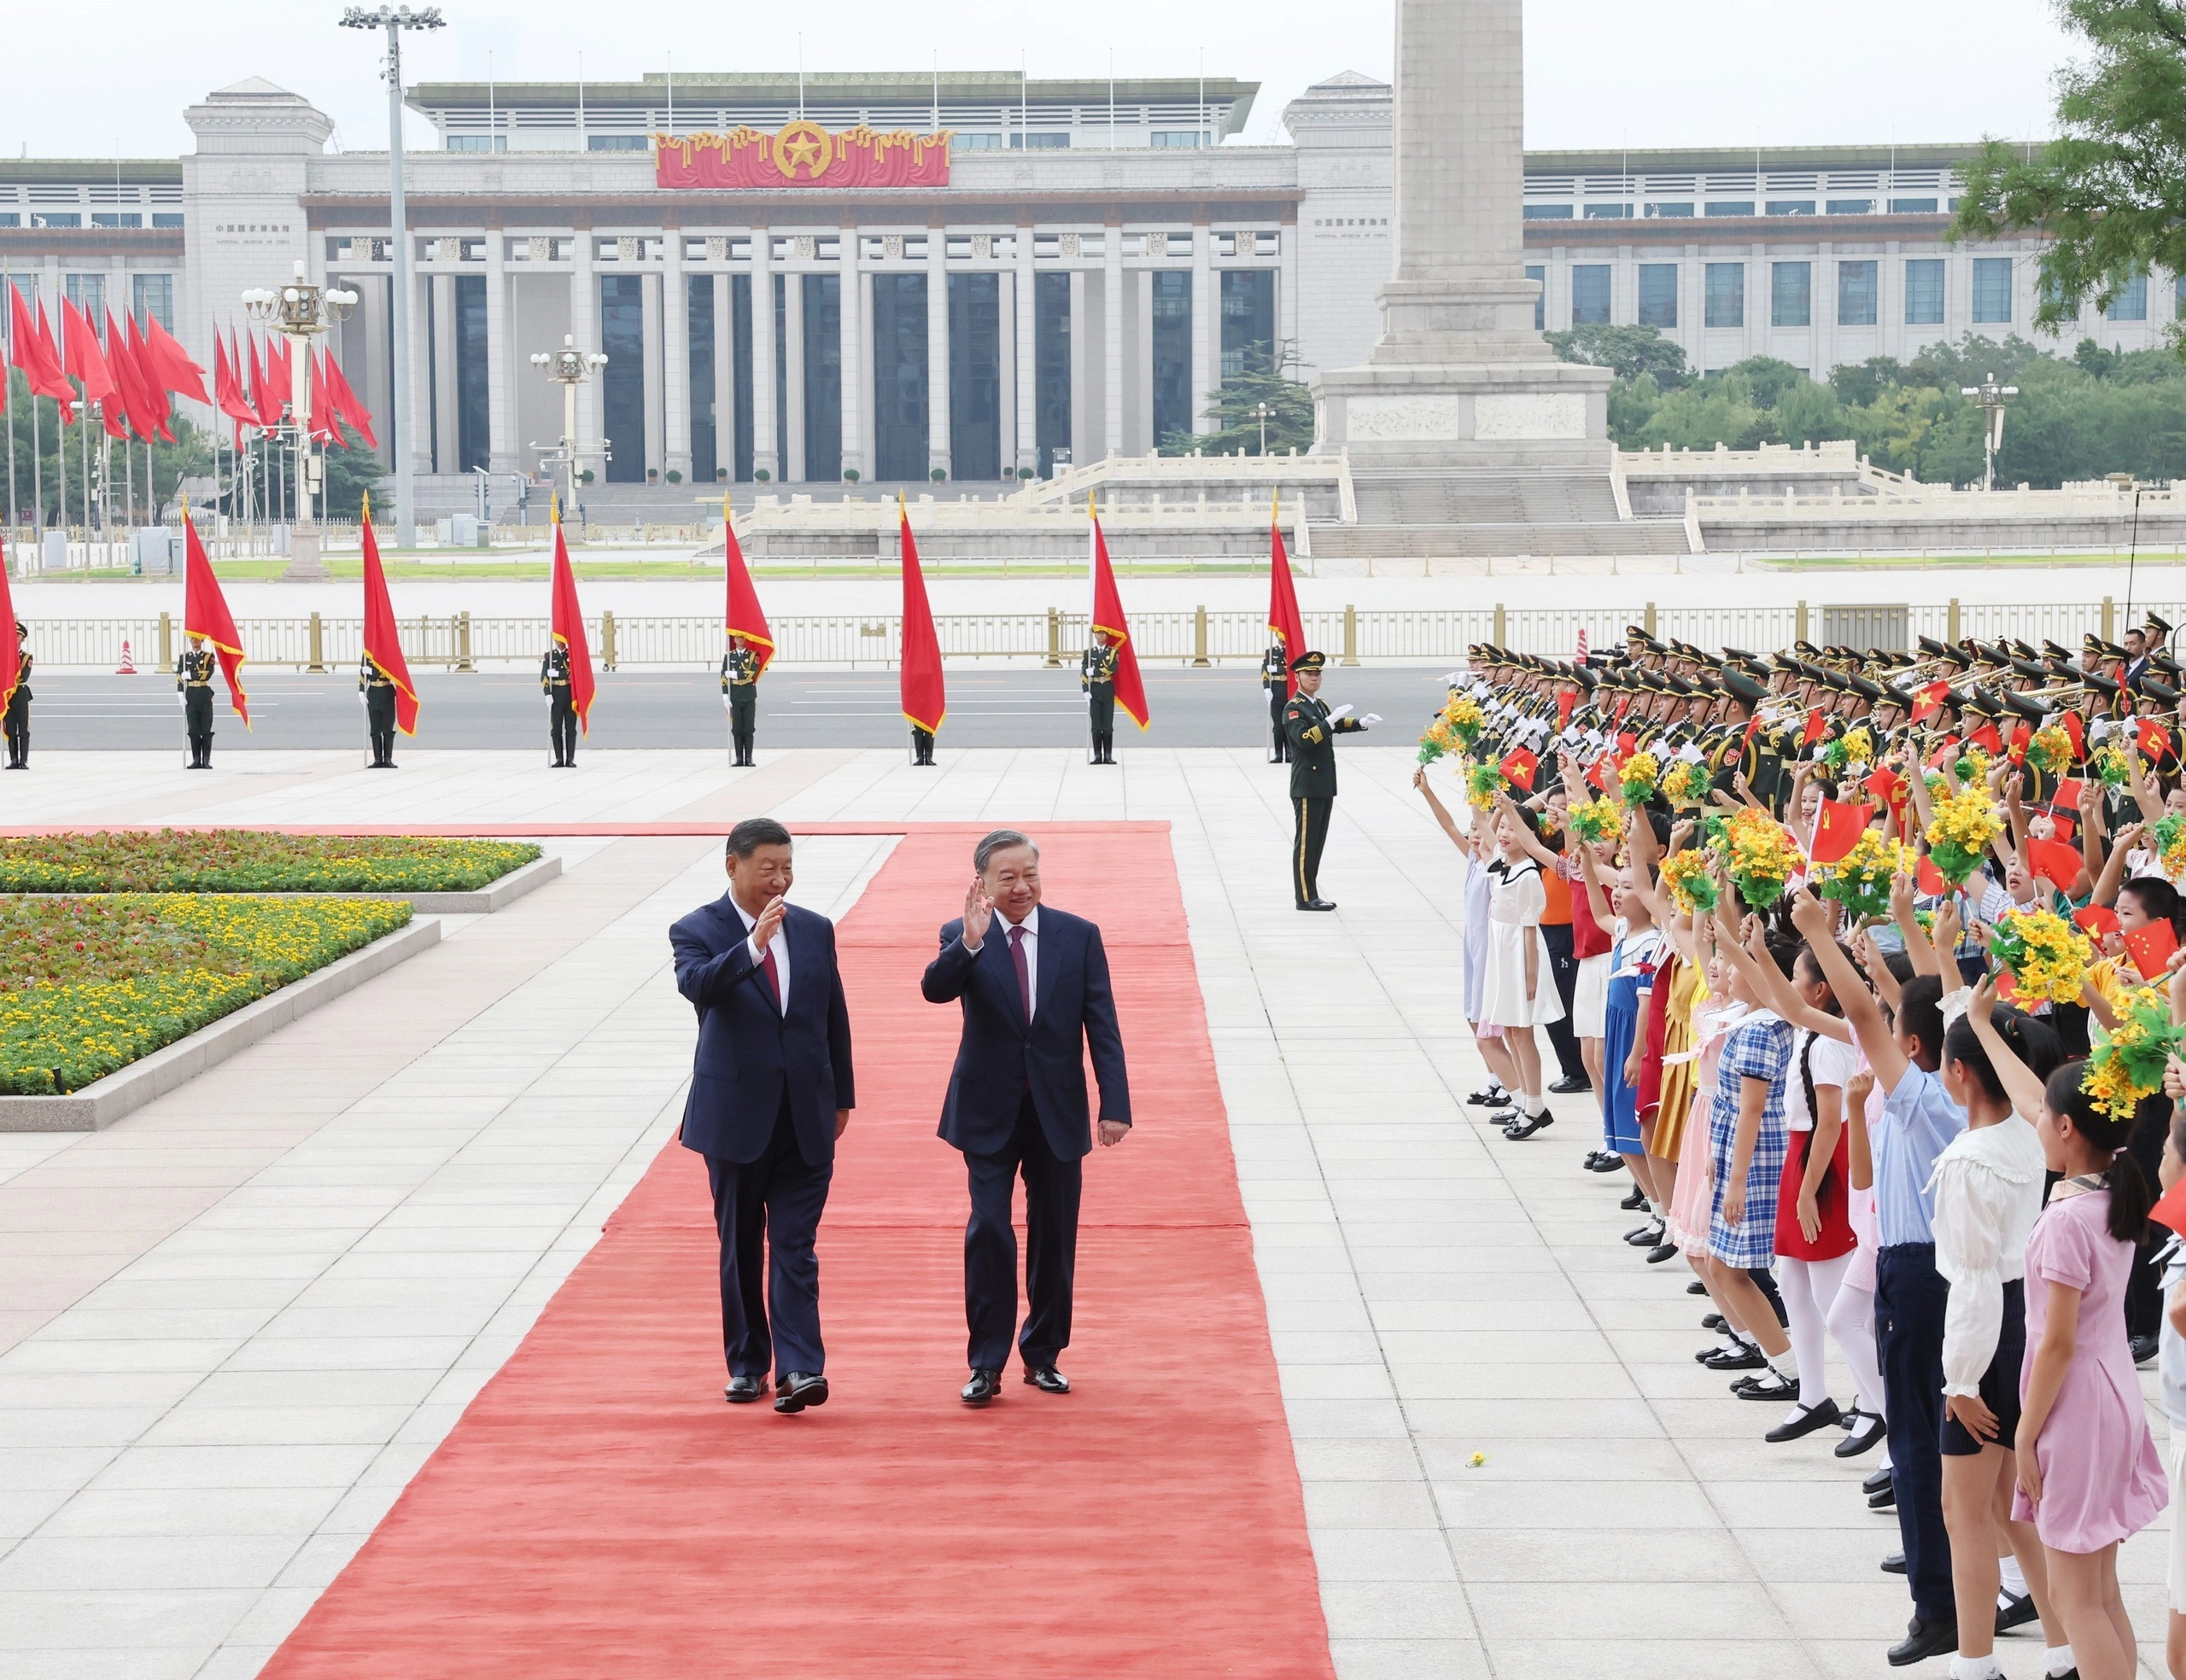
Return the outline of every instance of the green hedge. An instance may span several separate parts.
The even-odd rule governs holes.
[[[408,904],[392,901],[268,899],[203,893],[90,898],[22,896],[0,900],[0,1094],[56,1094],[75,1091],[406,924],[412,915]]]
[[[469,891],[479,889],[541,856],[539,847],[522,843],[415,837],[294,836],[235,829],[201,832],[155,830],[0,839],[0,893]]]

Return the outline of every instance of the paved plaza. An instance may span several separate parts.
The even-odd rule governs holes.
[[[594,752],[558,773],[529,753],[406,752],[399,775],[367,774],[354,753],[261,751],[191,775],[168,753],[48,754],[9,785],[8,822],[508,825],[562,855],[564,875],[494,916],[447,919],[444,942],[97,1135],[0,1137],[0,1673],[38,1680],[241,1680],[257,1672],[506,1359],[675,1127],[693,1031],[668,965],[667,923],[720,889],[719,830],[758,813],[827,829],[799,842],[797,901],[836,916],[855,903],[906,823],[1167,821],[1273,1339],[1336,1672],[1346,1680],[1876,1675],[1908,1613],[1902,1580],[1877,1569],[1897,1534],[1858,1494],[1873,1460],[1833,1460],[1834,1432],[1781,1447],[1761,1442],[1775,1409],[1739,1403],[1690,1356],[1707,1339],[1678,1265],[1647,1269],[1622,1241],[1623,1181],[1579,1170],[1599,1134],[1587,1099],[1559,1099],[1554,1129],[1513,1146],[1462,1100],[1483,1078],[1461,1014],[1457,857],[1409,788],[1412,748],[1350,744],[1322,880],[1336,914],[1296,915],[1285,870],[1291,823],[1284,774],[1251,750],[1131,748],[1108,770],[1066,749],[950,750],[918,772],[895,750],[763,750],[756,770],[728,770],[718,750]],[[2154,1528],[2120,1554],[2144,1658],[2161,1662],[2165,1534]],[[2031,1629],[1999,1646],[2013,1680],[2041,1670]],[[962,895],[956,877],[933,884],[937,925]],[[842,1391],[888,1375],[836,1368]],[[947,1390],[892,1403],[956,1407]]]

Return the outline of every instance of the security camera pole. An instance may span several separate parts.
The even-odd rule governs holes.
[[[1961,395],[1976,400],[1984,415],[1984,491],[1993,491],[1995,458],[2001,447],[2006,404],[2019,394],[2018,387],[1999,384],[1993,371],[1980,386],[1961,388]]]

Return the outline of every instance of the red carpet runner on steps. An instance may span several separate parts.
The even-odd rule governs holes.
[[[1083,824],[1041,831],[1049,901],[1101,922],[1114,973],[1139,1125],[1125,1145],[1088,1159],[1069,1397],[1043,1397],[1008,1373],[1003,1397],[984,1412],[964,1408],[961,1158],[933,1135],[960,1018],[920,998],[917,979],[969,878],[969,830],[913,829],[842,924],[840,946],[856,1035],[860,1104],[842,1146],[820,1247],[832,1402],[797,1419],[722,1403],[714,1237],[700,1159],[671,1142],[529,1335],[264,1672],[272,1680],[644,1680],[734,1673],[916,1680],[981,1673],[1325,1680],[1332,1672],[1300,1490],[1165,825]]]

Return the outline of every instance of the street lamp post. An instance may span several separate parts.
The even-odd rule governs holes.
[[[319,554],[319,533],[312,515],[312,498],[324,490],[323,456],[311,435],[312,396],[311,386],[314,340],[348,316],[359,300],[356,293],[340,288],[323,288],[308,282],[304,261],[297,260],[289,283],[278,289],[253,288],[241,296],[250,320],[288,339],[291,384],[281,427],[296,453],[301,517],[291,534],[289,563],[283,576],[294,580],[318,580],[329,576]]]
[[[562,435],[552,454],[544,458],[564,472],[564,515],[576,505],[579,470],[577,436],[579,388],[608,364],[609,358],[604,352],[583,352],[576,347],[573,335],[565,335],[563,347],[554,351],[534,353],[529,360],[564,389],[564,423]],[[609,440],[602,440],[603,460],[612,446]],[[548,446],[535,443],[530,446],[541,450]]]
[[[1961,395],[1975,400],[1984,414],[1984,491],[1993,490],[1995,459],[2002,443],[2005,405],[2019,394],[2017,387],[1999,384],[1993,371],[1980,386],[1961,388]]]
[[[1254,409],[1259,422],[1260,440],[1260,454],[1264,458],[1267,453],[1266,438],[1266,428],[1268,417],[1271,411],[1271,405],[1265,401],[1260,401]]]
[[[394,379],[392,448],[395,458],[395,540],[397,548],[413,545],[416,516],[412,461],[409,320],[413,257],[407,225],[402,137],[403,103],[400,52],[402,31],[435,31],[446,26],[438,7],[382,6],[374,10],[351,6],[340,20],[343,28],[385,29],[389,47],[382,73],[389,86],[390,182],[390,223],[394,248],[394,280],[390,326]]]

